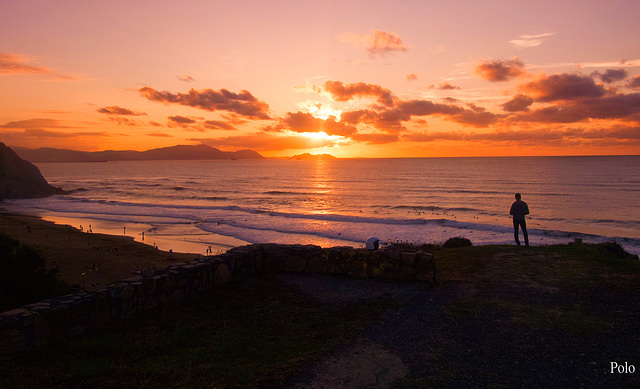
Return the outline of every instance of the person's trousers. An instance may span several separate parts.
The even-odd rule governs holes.
[[[528,234],[527,232],[526,225],[526,221],[524,220],[515,220],[514,218],[513,222],[514,228],[514,238],[517,245],[520,245],[519,234],[519,229],[522,228],[524,238],[526,247],[527,246],[529,246]]]

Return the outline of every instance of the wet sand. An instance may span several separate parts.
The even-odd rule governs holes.
[[[0,212],[0,232],[8,235],[24,244],[36,249],[45,259],[48,267],[57,267],[60,279],[73,285],[84,286],[86,290],[98,290],[111,283],[140,274],[148,273],[163,269],[171,264],[188,261],[200,255],[188,254],[158,250],[153,246],[135,241],[133,236],[124,235],[126,231],[123,226],[123,235],[98,233],[96,228],[89,234],[87,225],[82,231],[69,225],[58,224],[44,220],[36,216]]]

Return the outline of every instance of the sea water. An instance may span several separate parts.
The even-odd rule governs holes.
[[[527,220],[530,242],[534,245],[572,242],[578,237],[586,242],[617,241],[631,253],[640,254],[640,156],[607,156],[603,157],[525,157],[291,160],[285,159],[191,161],[151,161],[88,163],[41,163],[37,165],[49,183],[67,190],[78,189],[69,194],[42,199],[5,201],[0,207],[13,211],[39,215],[47,219],[99,232],[124,234],[166,250],[206,253],[210,246],[215,253],[244,244],[270,242],[362,247],[368,237],[376,236],[382,242],[441,243],[452,237],[466,237],[475,244],[514,244],[512,223],[508,211],[517,191],[532,211]]]

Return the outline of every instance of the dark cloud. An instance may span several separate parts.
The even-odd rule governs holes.
[[[309,113],[299,112],[293,113],[289,112],[284,117],[280,119],[276,125],[266,127],[264,130],[270,132],[280,132],[285,130],[289,130],[295,132],[323,132],[329,135],[333,135],[350,136],[356,132],[356,128],[347,122],[341,121],[339,122],[332,118],[324,120],[315,117]]]
[[[640,113],[640,93],[632,94],[621,94],[570,101],[548,107],[541,108],[515,117],[515,120],[533,122],[562,123],[569,123],[576,122],[588,119],[623,119],[633,121]]]
[[[196,120],[186,117],[177,115],[175,116],[169,116],[168,119],[172,122],[181,125],[185,125],[192,124],[196,123]]]
[[[173,93],[166,91],[158,91],[149,87],[139,88],[139,93],[144,97],[152,101],[156,101],[171,104],[178,104],[201,109],[208,111],[216,111],[220,110],[225,111],[232,112],[250,119],[271,119],[268,113],[269,109],[268,104],[255,98],[250,92],[243,90],[239,93],[235,93],[224,89],[218,91],[210,89],[200,90],[191,89],[188,93]]]
[[[550,102],[560,100],[570,100],[593,97],[600,97],[604,95],[605,91],[604,87],[595,83],[593,78],[577,74],[565,74],[553,75],[534,81],[520,85],[519,89],[531,97],[536,101],[543,102]]]
[[[432,85],[429,87],[430,89],[447,90],[454,90],[461,89],[460,87],[453,85],[447,82],[443,82],[438,86]]]
[[[471,104],[469,109],[453,104],[441,104],[426,100],[408,100],[406,101],[397,101],[394,107],[386,108],[379,110],[367,109],[343,112],[341,116],[341,121],[355,125],[360,123],[370,125],[379,130],[391,133],[397,133],[406,129],[402,123],[412,121],[416,117],[434,115],[465,125],[479,127],[485,127],[497,121],[500,117],[482,108]]]
[[[640,74],[639,76],[635,76],[634,78],[630,80],[629,85],[629,87],[634,88],[640,88]]]
[[[337,101],[349,101],[357,97],[376,97],[378,102],[389,107],[393,105],[393,96],[391,91],[378,85],[364,83],[362,82],[359,83],[345,84],[339,81],[327,81],[322,87],[323,90],[331,94],[332,98]]]
[[[132,110],[125,108],[117,106],[112,106],[108,107],[98,108],[97,112],[109,115],[130,115],[139,116],[146,115],[146,113],[140,112],[136,112]]]
[[[137,126],[138,124],[137,122],[128,118],[123,117],[119,117],[115,116],[117,117],[109,117],[108,119],[113,122],[117,123],[118,125]]]
[[[238,130],[230,124],[226,122],[222,121],[208,120],[203,123],[204,127],[208,129],[215,130]]]
[[[603,82],[608,83],[612,83],[618,81],[624,80],[628,74],[625,69],[606,69],[605,73],[595,72],[591,74],[592,77],[596,77],[600,78]]]
[[[492,113],[487,111],[464,110],[463,112],[451,116],[450,120],[461,124],[476,127],[486,127],[496,122],[499,117]]]
[[[515,57],[510,60],[495,60],[483,62],[476,66],[475,73],[485,80],[497,82],[507,81],[514,78],[522,76],[527,74],[524,68],[524,63],[516,57]]]
[[[193,82],[194,80],[191,76],[184,74],[177,76],[180,81],[189,82]]]
[[[509,101],[501,105],[505,111],[510,112],[523,112],[529,111],[529,107],[534,103],[533,99],[527,96],[519,94],[513,98]]]

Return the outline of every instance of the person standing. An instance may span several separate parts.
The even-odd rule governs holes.
[[[511,205],[510,213],[513,217],[514,234],[514,238],[517,245],[520,246],[519,233],[519,229],[522,228],[522,230],[526,246],[530,246],[529,245],[528,235],[526,227],[525,215],[528,215],[530,212],[527,203],[521,200],[521,194],[516,192],[515,197],[516,201]]]

